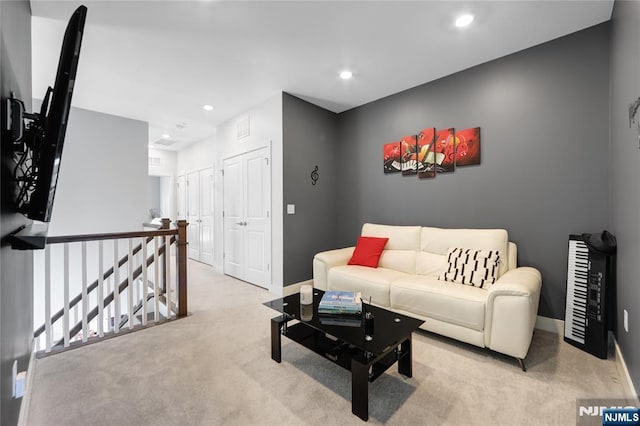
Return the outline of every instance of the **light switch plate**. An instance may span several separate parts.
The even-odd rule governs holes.
[[[295,214],[295,205],[293,204],[287,204],[287,214]]]

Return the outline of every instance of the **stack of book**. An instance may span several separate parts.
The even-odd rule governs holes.
[[[318,314],[361,315],[362,310],[361,297],[360,293],[344,291],[326,291],[323,296],[318,306]]]

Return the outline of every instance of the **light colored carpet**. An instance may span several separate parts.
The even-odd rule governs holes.
[[[32,392],[26,419],[29,425],[360,425],[363,421],[351,414],[351,384],[348,372],[283,337],[282,364],[275,363],[270,356],[270,319],[278,313],[260,304],[275,297],[266,291],[214,272],[206,265],[189,262],[189,317],[184,319],[37,360]],[[369,386],[369,423],[396,425],[519,425],[575,425],[576,398],[615,398],[624,396],[623,384],[613,360],[600,360],[558,340],[554,334],[536,330],[527,361],[528,372],[522,372],[513,358],[421,331],[413,335],[413,378],[408,379],[398,374],[395,366]]]

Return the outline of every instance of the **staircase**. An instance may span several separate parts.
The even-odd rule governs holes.
[[[172,228],[169,219],[163,219],[163,226],[158,230],[103,234],[49,237],[43,255],[34,255],[34,310],[42,323],[34,332],[36,356],[41,356],[62,351],[186,316],[187,312],[187,221],[179,220],[176,227]]]

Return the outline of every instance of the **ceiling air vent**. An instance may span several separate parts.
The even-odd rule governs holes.
[[[152,143],[154,144],[152,145],[166,146],[170,146],[176,143],[176,141],[172,139],[167,139],[161,138]]]

